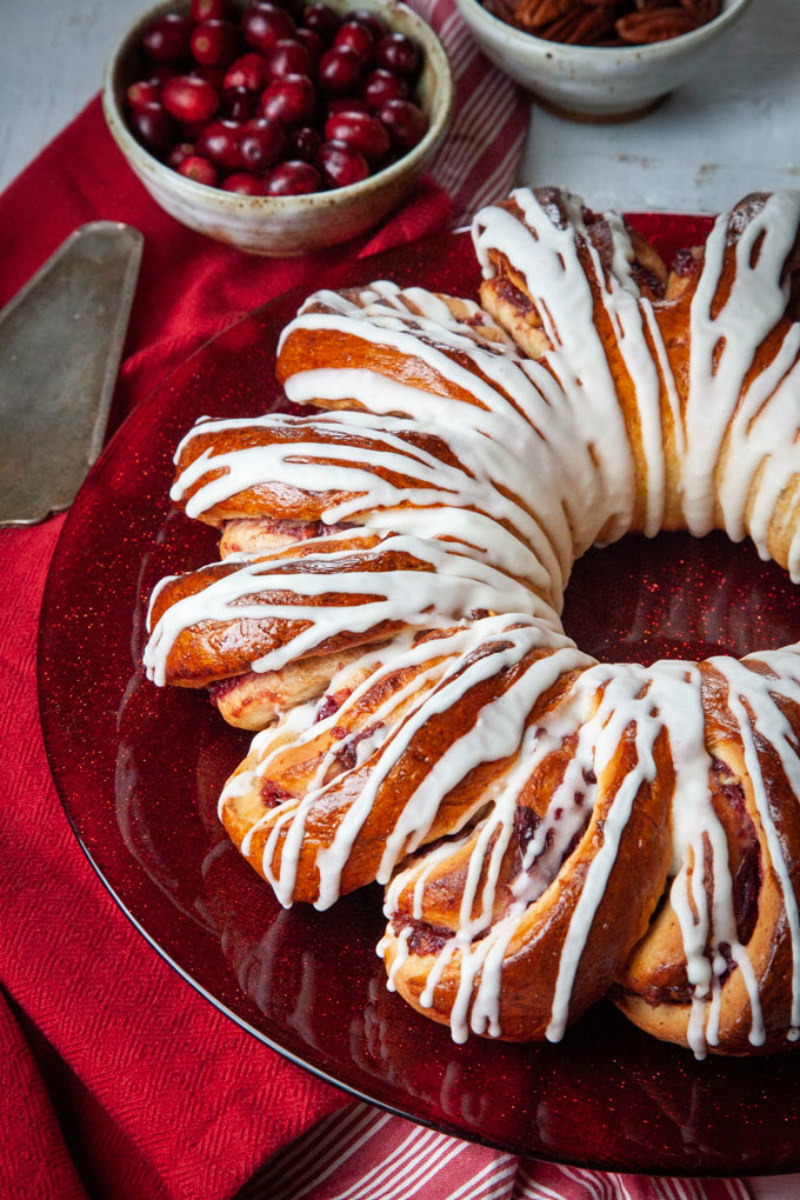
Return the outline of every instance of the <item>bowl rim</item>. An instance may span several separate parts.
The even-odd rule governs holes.
[[[248,196],[203,184],[182,175],[161,161],[136,139],[130,129],[118,93],[122,91],[120,76],[124,56],[131,52],[147,24],[161,14],[188,9],[189,0],[160,0],[141,13],[120,37],[106,63],[101,90],[103,113],[114,140],[127,159],[134,156],[146,173],[186,199],[240,212],[286,212],[310,210],[367,196],[425,164],[445,135],[455,104],[455,84],[452,66],[438,34],[422,17],[401,0],[325,0],[331,7],[344,11],[357,8],[375,11],[385,15],[390,26],[396,12],[418,32],[435,82],[434,89],[440,97],[438,118],[430,121],[427,131],[419,143],[395,161],[361,181],[337,188],[289,196]]]
[[[646,62],[650,59],[667,57],[674,53],[676,45],[679,51],[702,42],[723,30],[742,15],[753,0],[730,0],[730,4],[711,20],[691,31],[659,42],[608,47],[569,44],[545,39],[521,29],[489,11],[480,0],[456,0],[456,4],[468,22],[473,18],[487,33],[504,35],[505,39],[556,61],[571,58],[588,60],[601,54],[604,58],[619,54],[624,58],[635,53],[638,61]]]

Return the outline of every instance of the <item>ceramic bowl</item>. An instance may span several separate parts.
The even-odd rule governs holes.
[[[752,0],[722,0],[722,10],[716,18],[690,33],[658,43],[617,48],[569,45],[541,39],[512,26],[490,13],[478,0],[457,0],[458,8],[486,55],[546,106],[564,116],[591,121],[623,120],[643,114],[680,86],[702,73],[711,57],[719,53],[740,17]]]
[[[158,204],[176,220],[198,232],[251,253],[272,256],[298,255],[341,243],[380,223],[406,200],[430,162],[447,129],[453,106],[453,79],[446,53],[430,26],[398,0],[326,0],[339,14],[353,9],[370,10],[381,16],[390,28],[413,37],[424,51],[424,66],[419,85],[419,101],[428,118],[428,129],[422,141],[403,157],[359,183],[323,192],[287,197],[249,197],[202,185],[179,174],[146,150],[130,132],[124,111],[125,88],[136,78],[142,32],[154,18],[166,12],[189,11],[186,0],[168,0],[143,13],[124,36],[107,65],[103,88],[103,110],[108,127],[129,165]]]

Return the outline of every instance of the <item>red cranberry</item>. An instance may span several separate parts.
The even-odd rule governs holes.
[[[257,172],[263,171],[275,163],[279,158],[284,146],[285,136],[281,126],[276,122],[266,117],[250,119],[241,129],[238,140],[238,147],[241,160],[247,170]]]
[[[150,80],[143,80],[131,84],[126,90],[126,100],[130,108],[138,108],[146,104],[160,101],[161,90],[158,84]]]
[[[194,145],[206,127],[206,123],[200,123],[194,124],[180,124],[178,136],[181,142],[190,142]]]
[[[193,143],[186,141],[177,143],[171,150],[166,160],[168,165],[176,170],[184,160],[188,157],[195,154],[195,147]]]
[[[217,165],[228,170],[236,170],[242,166],[238,143],[241,126],[236,122],[224,118],[212,122],[204,129],[197,140],[196,146],[197,152],[207,157]]]
[[[237,194],[253,196],[262,196],[266,194],[266,181],[254,175],[244,172],[237,172],[227,176],[220,185],[223,190]]]
[[[196,154],[192,154],[185,157],[177,166],[178,173],[199,183],[212,187],[216,186],[218,181],[218,174],[214,165],[206,158]]]
[[[316,163],[328,185],[333,188],[351,185],[367,178],[370,172],[367,160],[361,153],[342,142],[336,141],[328,141],[323,143],[317,156]]]
[[[222,94],[220,108],[221,115],[237,122],[244,122],[255,115],[258,101],[257,93],[242,87],[233,87],[225,90]]]
[[[420,51],[415,42],[404,34],[397,32],[391,32],[383,37],[377,44],[375,48],[375,57],[378,65],[403,76],[414,76],[418,71],[420,64]]]
[[[167,13],[149,24],[142,36],[142,45],[150,58],[157,62],[163,63],[176,62],[188,57],[190,50],[190,40],[192,29],[192,23],[188,18],[174,13]]]
[[[196,64],[190,69],[189,74],[194,77],[202,79],[211,85],[218,93],[222,91],[224,86],[225,70],[223,67],[216,65],[206,65]]]
[[[263,89],[269,78],[266,58],[259,54],[252,52],[244,55],[234,61],[229,68],[225,76],[223,85],[225,89],[242,87],[250,91],[257,92]]]
[[[304,126],[290,131],[287,140],[287,157],[313,163],[322,143],[322,136],[317,130],[309,126]]]
[[[369,161],[375,162],[387,153],[391,144],[389,134],[384,126],[375,116],[353,111],[345,111],[329,117],[324,128],[325,139],[329,142],[343,142],[349,147],[359,152]]]
[[[288,196],[312,193],[320,190],[323,182],[319,173],[310,163],[298,160],[289,160],[278,165],[270,174],[266,182],[266,191],[269,196]]]
[[[261,113],[287,128],[307,124],[313,117],[316,105],[316,95],[314,87],[309,78],[303,75],[290,75],[269,84],[262,94],[260,104]]]
[[[275,3],[286,11],[290,15],[294,22],[295,26],[301,22],[303,11],[303,0],[270,0],[271,3]]]
[[[388,28],[385,22],[373,12],[366,10],[354,10],[347,13],[347,21],[363,25],[371,34],[374,41],[378,41],[388,32]]]
[[[174,77],[165,84],[162,94],[163,105],[176,119],[186,124],[197,124],[210,120],[216,111],[219,101],[219,94],[208,82],[200,78],[186,75]]]
[[[378,117],[388,130],[393,144],[400,150],[404,152],[416,145],[423,137],[427,128],[426,117],[418,106],[407,100],[388,100],[378,111]]]
[[[336,47],[326,52],[320,62],[318,75],[320,87],[325,91],[335,94],[340,94],[357,89],[364,65],[363,60],[351,47]]]
[[[289,75],[298,74],[310,77],[313,70],[313,65],[310,53],[302,43],[293,38],[288,38],[279,40],[267,54],[267,62],[270,80],[284,78]]]
[[[163,64],[161,65],[153,66],[149,71],[147,78],[161,89],[168,79],[173,77],[178,74],[182,73],[177,67]]]
[[[335,35],[342,22],[340,17],[327,5],[317,0],[312,0],[312,3],[308,4],[304,10],[302,19],[305,27],[316,32],[324,42],[332,42]]]
[[[361,112],[366,114],[370,114],[372,110],[370,106],[365,99],[349,96],[334,97],[329,100],[327,107],[327,116],[332,116],[339,113],[348,112]]]
[[[198,23],[210,20],[235,20],[237,15],[235,5],[232,0],[191,0],[190,7],[190,16],[193,21]]]
[[[338,29],[333,42],[333,48],[348,47],[354,51],[365,63],[371,61],[374,50],[374,40],[371,33],[365,26],[353,21],[347,21]]]
[[[175,141],[178,130],[176,123],[160,102],[150,102],[133,110],[130,119],[134,133],[146,148],[158,154],[167,151]]]
[[[229,20],[211,19],[196,26],[192,33],[190,42],[192,55],[199,64],[227,67],[234,61],[239,51],[239,31]]]
[[[259,0],[246,9],[242,18],[242,27],[246,41],[257,50],[265,51],[270,49],[278,40],[292,36],[295,29],[295,22],[287,11],[266,0]]]
[[[319,35],[312,30],[301,27],[297,29],[294,36],[297,41],[306,48],[312,64],[318,64],[325,51],[325,44]]]
[[[376,68],[366,79],[363,90],[363,94],[370,107],[379,108],[388,100],[393,99],[406,99],[409,91],[407,81],[400,76],[384,68]]]

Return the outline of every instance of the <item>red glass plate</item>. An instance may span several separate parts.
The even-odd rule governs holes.
[[[727,1175],[800,1170],[800,1085],[797,1059],[791,1054],[764,1059],[695,1061],[691,1054],[641,1035],[605,1002],[586,1015],[559,1045],[505,1045],[475,1038],[462,1047],[387,991],[383,968],[373,949],[383,929],[379,888],[352,895],[324,914],[300,906],[285,912],[223,835],[214,812],[219,786],[247,749],[248,736],[226,727],[201,693],[151,687],[139,669],[146,599],[157,578],[213,559],[213,533],[168,509],[173,447],[198,415],[253,415],[280,402],[273,374],[276,338],[303,296],[292,292],[257,310],[197,352],[135,411],[97,463],[68,516],[48,577],[39,644],[39,692],[44,735],[57,787],[80,843],[115,899],[158,952],[246,1031],[330,1081],[379,1105],[447,1132],[520,1153],[604,1169],[662,1173]],[[777,646],[797,639],[797,593],[779,568],[759,562],[752,548],[715,535],[700,542],[673,533],[650,541],[631,537],[578,563],[568,591],[565,624],[584,649],[601,656],[649,661],[662,656],[696,656]],[[475,294],[478,278],[467,234],[457,234],[342,268],[325,281],[334,287],[386,277],[463,294]],[[645,216],[634,219],[667,255],[707,233],[705,220]]]

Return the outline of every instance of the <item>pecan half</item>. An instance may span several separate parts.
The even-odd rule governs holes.
[[[605,4],[588,10],[579,18],[573,30],[565,40],[570,44],[592,45],[614,33],[615,29],[615,13],[611,5]]]
[[[582,19],[582,13],[579,6],[577,10],[568,12],[540,30],[540,36],[548,40],[565,43],[569,42],[576,28]]]
[[[707,23],[719,15],[721,8],[721,0],[680,0],[681,6],[685,9],[701,24]]]
[[[599,46],[644,44],[667,40],[689,32],[717,16],[721,9],[721,0],[482,0],[487,9],[516,26],[546,40],[572,44]]]
[[[648,44],[670,39],[691,32],[699,27],[701,23],[688,11],[681,7],[668,7],[632,13],[616,21],[616,33],[626,42],[641,44]]]
[[[531,29],[539,29],[575,10],[580,8],[580,0],[525,0],[516,7],[516,19]]]

